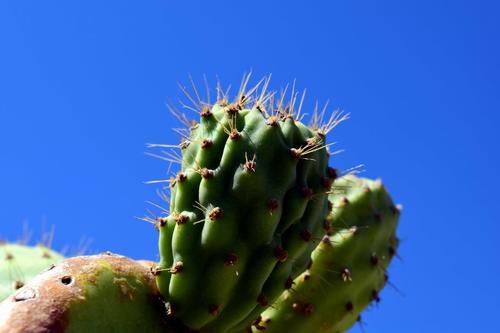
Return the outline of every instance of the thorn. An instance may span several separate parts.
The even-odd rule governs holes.
[[[173,267],[169,270],[171,272],[169,273],[176,274],[182,272],[183,268],[184,270],[184,265],[182,261],[177,261]]]
[[[371,296],[371,301],[376,301],[374,302],[379,303],[381,300],[379,296],[379,294],[377,290],[373,289],[371,292],[370,298]]]
[[[285,289],[287,290],[292,288],[294,283],[294,282],[291,276],[288,276],[287,280],[285,282]]]
[[[256,160],[256,155],[254,154],[252,159],[250,160],[249,161],[248,156],[246,152],[245,153],[245,162],[244,169],[248,172],[255,172],[256,168],[256,163],[255,158]]]
[[[349,269],[348,268],[344,268],[341,272],[341,277],[344,282],[351,281],[352,281],[352,275]]]
[[[267,124],[268,125],[274,127],[278,126],[279,122],[279,121],[278,117],[274,116],[272,116],[268,118],[266,122]]]
[[[208,105],[204,105],[200,114],[201,117],[204,118],[208,118],[212,116],[212,113],[209,106]]]
[[[187,174],[184,172],[179,172],[176,177],[175,180],[177,182],[181,183],[187,180]]]
[[[210,169],[206,168],[202,168],[199,172],[200,174],[204,179],[208,179],[213,178],[214,174],[214,171]]]
[[[175,216],[175,220],[178,225],[181,225],[186,223],[189,219],[190,218],[186,215],[184,214],[179,214]]]
[[[213,143],[211,140],[207,139],[203,139],[200,146],[201,146],[202,149],[207,149],[211,147],[212,147]]]

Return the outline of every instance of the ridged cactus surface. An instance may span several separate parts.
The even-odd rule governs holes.
[[[399,210],[394,204],[380,181],[373,181],[352,176],[346,176],[339,179],[333,187],[334,193],[330,197],[334,207],[329,219],[331,227],[330,235],[326,235],[312,254],[310,266],[305,272],[295,279],[293,287],[283,293],[275,304],[263,313],[259,321],[254,322],[253,332],[286,333],[321,332],[335,333],[344,332],[360,319],[360,313],[371,303],[380,301],[379,293],[386,283],[388,277],[386,270],[396,252],[398,241],[395,234],[399,216]]]
[[[100,332],[161,332],[165,333],[172,332],[181,333],[182,329],[173,326],[167,319],[165,307],[159,296],[154,277],[151,273],[149,266],[122,256],[110,254],[75,257],[63,261],[38,276],[0,304],[0,333],[55,333],[68,332],[77,333]]]
[[[170,216],[158,220],[157,225],[160,233],[159,244],[161,258],[157,279],[160,291],[168,302],[171,315],[178,317],[191,328],[206,332],[225,332],[242,323],[251,322],[279,296],[293,278],[306,268],[307,261],[298,259],[309,256],[315,246],[313,240],[320,239],[323,234],[324,220],[328,212],[327,194],[336,175],[334,169],[328,167],[328,155],[325,134],[344,118],[331,118],[325,126],[306,126],[301,122],[293,100],[289,104],[265,102],[272,96],[263,92],[255,99],[241,89],[234,103],[228,103],[225,96],[212,106],[200,104],[200,121],[191,126],[188,137],[181,143],[182,169],[171,182]]]
[[[0,243],[0,301],[1,301],[28,282],[39,273],[47,268],[63,259],[62,255],[42,245],[30,246],[20,244],[3,242],[5,243]]]

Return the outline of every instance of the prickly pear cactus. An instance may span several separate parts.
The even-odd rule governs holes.
[[[63,259],[62,255],[42,245],[32,246],[10,243],[0,243],[0,302],[10,294],[21,287],[42,271],[47,268]]]
[[[36,277],[29,283],[0,303],[0,333],[80,332],[182,332],[181,329],[168,322],[164,304],[161,300],[150,267],[143,263],[134,261],[128,258],[111,254],[75,257],[63,261]]]
[[[315,246],[314,239],[320,239],[324,233],[322,229],[328,212],[327,194],[336,175],[335,170],[328,167],[328,154],[325,139],[327,132],[347,117],[335,115],[322,127],[316,122],[309,127],[300,121],[300,112],[295,105],[297,94],[288,104],[281,99],[276,103],[270,102],[272,95],[254,88],[245,92],[246,81],[233,103],[228,102],[226,96],[220,96],[215,104],[196,103],[200,113],[199,123],[190,126],[189,135],[180,143],[182,169],[171,182],[170,216],[157,220],[161,261],[156,273],[159,289],[168,302],[170,314],[179,318],[190,328],[206,332],[224,332],[241,323],[253,320],[278,297],[292,279],[306,268],[307,262],[297,260],[304,255],[309,256]]]
[[[330,235],[326,235],[311,255],[311,264],[305,272],[295,279],[293,287],[289,290],[284,292],[273,306],[264,312],[252,328],[254,332],[282,333],[324,332],[333,333],[343,332],[360,319],[360,313],[371,303],[380,301],[379,293],[386,283],[388,278],[386,270],[397,249],[398,241],[395,234],[399,216],[399,209],[394,204],[380,181],[373,181],[352,176],[345,176],[338,180],[333,187],[334,192],[331,196],[334,208],[329,217],[331,224]]]

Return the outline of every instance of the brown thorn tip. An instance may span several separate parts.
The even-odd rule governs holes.
[[[279,121],[278,117],[274,116],[272,116],[268,118],[266,123],[268,124],[266,125],[272,126],[274,127],[278,125]]]
[[[207,139],[203,139],[200,146],[201,146],[202,149],[206,149],[210,148],[213,144],[212,140]]]
[[[207,105],[205,105],[205,107],[204,105],[200,114],[201,117],[203,118],[207,118],[211,116],[212,116],[212,114],[209,106]]]
[[[223,210],[219,207],[214,207],[209,213],[209,218],[213,221],[220,219],[223,215]]]
[[[178,214],[175,218],[176,223],[179,225],[185,224],[189,219],[190,218],[186,215],[182,214]]]
[[[14,281],[13,286],[14,289],[17,290],[23,287],[24,285],[25,284],[21,281],[17,280],[18,281]]]
[[[345,305],[345,307],[346,311],[351,312],[354,308],[354,306],[352,302],[347,302]]]
[[[274,251],[274,257],[280,262],[284,262],[286,261],[288,257],[288,253],[283,247],[279,246],[277,246]]]
[[[291,156],[295,159],[300,159],[301,155],[301,153],[300,149],[292,148],[289,151]]]
[[[187,178],[187,174],[184,172],[179,172],[176,177],[176,181],[180,183],[185,182]]]
[[[262,306],[265,307],[267,307],[269,303],[267,296],[263,293],[262,293],[258,295],[257,299],[257,303]]]
[[[202,168],[200,171],[201,176],[205,179],[209,179],[213,177],[214,175],[214,171],[206,168]]]
[[[371,292],[371,300],[377,302],[375,303],[379,303],[381,300],[379,296],[379,294],[377,290],[373,289]]]
[[[163,218],[161,217],[159,218],[157,218],[156,222],[156,226],[159,227],[164,227],[167,223],[167,218],[163,217]]]
[[[312,197],[313,193],[312,189],[307,186],[303,186],[300,191],[302,196],[308,199]]]
[[[237,259],[238,259],[236,254],[234,253],[229,253],[228,255],[227,253],[224,263],[227,266],[233,266],[237,263]]]
[[[287,280],[285,282],[285,289],[287,289],[287,290],[292,288],[294,283],[294,282],[291,276],[288,276]]]
[[[312,235],[310,231],[306,229],[304,229],[300,232],[300,236],[305,242],[309,242],[312,238]]]

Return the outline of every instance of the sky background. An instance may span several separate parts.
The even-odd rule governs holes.
[[[331,164],[343,170],[362,163],[367,177],[382,177],[396,201],[404,205],[400,226],[402,261],[396,260],[390,269],[391,279],[400,292],[388,286],[382,293],[382,303],[364,314],[364,332],[498,332],[500,304],[500,228],[499,189],[500,99],[500,5],[495,1],[451,1],[435,0],[405,1],[251,1],[46,1],[1,1],[0,8],[0,235],[11,240],[20,239],[26,221],[36,242],[43,231],[55,226],[54,248],[76,250],[81,240],[92,239],[89,253],[108,250],[137,258],[157,259],[156,233],[152,226],[133,217],[145,215],[148,200],[156,200],[155,187],[143,182],[166,177],[167,164],[144,154],[146,142],[177,143],[179,137],[169,128],[180,126],[168,112],[165,103],[181,96],[176,82],[188,84],[188,72],[201,84],[205,73],[213,84],[217,74],[223,83],[238,85],[244,71],[253,70],[254,82],[271,72],[273,89],[297,79],[297,88],[307,88],[306,110],[311,110],[316,99],[351,113],[352,118],[333,132],[329,139],[346,152],[332,158]],[[358,325],[351,332],[362,332]]]

